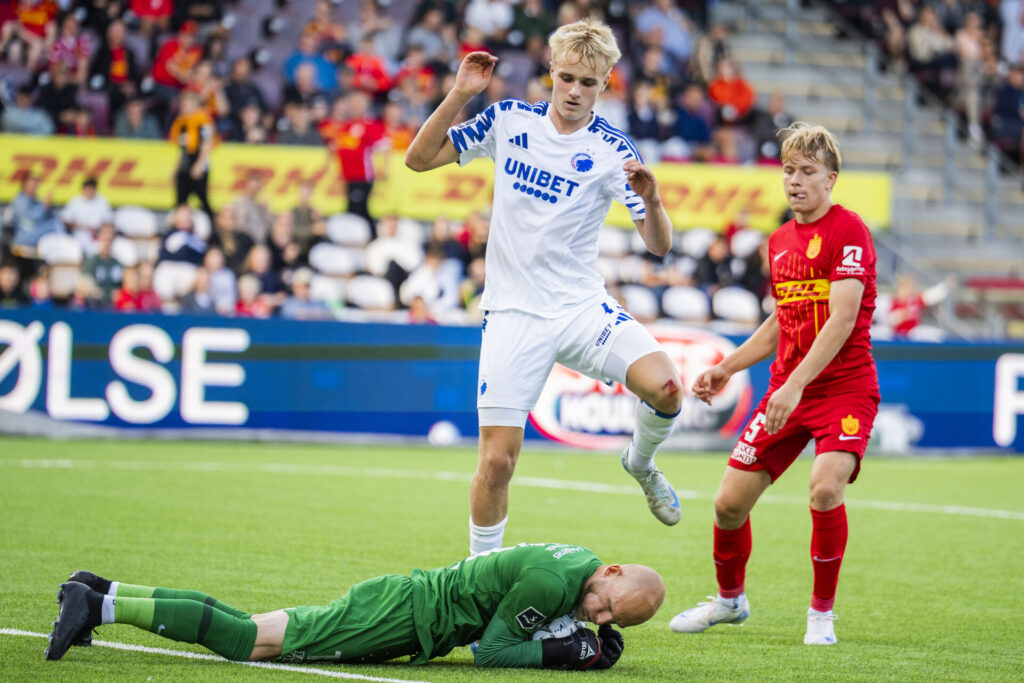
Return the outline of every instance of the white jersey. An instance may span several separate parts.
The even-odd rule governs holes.
[[[597,268],[598,236],[614,198],[628,208],[634,220],[644,218],[644,203],[630,188],[622,165],[629,159],[642,160],[630,138],[595,114],[588,125],[566,136],[558,133],[548,114],[549,102],[530,104],[513,99],[496,102],[473,119],[449,129],[448,135],[460,155],[460,166],[478,157],[490,157],[495,163],[493,212],[487,246],[485,287],[480,306],[485,310],[517,310],[547,318],[557,317],[563,310],[604,293],[604,281]]]

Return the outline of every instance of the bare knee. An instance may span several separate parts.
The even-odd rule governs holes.
[[[810,507],[819,511],[826,511],[834,509],[843,503],[844,497],[845,485],[836,483],[831,481],[812,481],[810,487]]]
[[[678,377],[672,376],[663,382],[646,400],[655,410],[666,415],[674,415],[678,414],[681,408],[682,400],[682,392],[680,382]]]
[[[477,472],[477,476],[489,487],[496,487],[507,486],[513,475],[518,455],[517,453],[502,449],[490,449],[481,453]]]
[[[739,500],[732,496],[719,492],[714,501],[715,521],[717,527],[721,529],[736,529],[742,526],[745,522],[749,514],[749,507]]]

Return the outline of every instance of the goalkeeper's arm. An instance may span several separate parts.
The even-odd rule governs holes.
[[[488,626],[476,651],[474,662],[477,667],[501,667],[581,670],[610,668],[618,661],[623,649],[622,635],[609,626],[602,626],[597,635],[589,629],[583,628],[564,638],[549,638],[541,640],[525,640],[510,630],[500,617],[494,616]]]

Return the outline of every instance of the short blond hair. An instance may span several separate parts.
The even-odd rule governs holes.
[[[552,64],[563,56],[572,56],[575,62],[582,63],[602,75],[607,75],[621,56],[615,37],[609,26],[596,19],[588,18],[559,27],[549,38]]]
[[[777,135],[782,140],[781,153],[781,161],[786,164],[793,156],[798,155],[821,162],[831,171],[839,173],[841,165],[841,158],[838,141],[835,135],[822,126],[801,121],[797,121],[778,131]]]

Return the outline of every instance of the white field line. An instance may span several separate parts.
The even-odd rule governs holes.
[[[51,469],[104,469],[150,471],[253,472],[313,476],[329,476],[457,482],[469,482],[473,475],[460,472],[283,463],[218,462],[108,461],[64,459],[0,459],[0,466]],[[1024,511],[982,508],[965,506],[890,501],[847,499],[849,507],[884,511],[907,512],[1024,521]],[[521,476],[514,479],[515,486],[619,495],[637,495],[637,486],[536,477]],[[806,506],[808,502],[805,497],[762,495],[759,502],[767,504],[794,505]],[[692,500],[712,500],[715,494],[677,489],[678,498]]]
[[[407,679],[400,679],[377,677],[312,667],[298,666],[265,662],[235,662],[216,655],[114,642],[93,640],[92,645],[128,651],[151,653],[198,660],[210,660],[259,668],[295,672],[305,674],[337,678],[390,683],[424,683]],[[0,628],[0,635],[36,637],[46,638],[47,634],[26,631],[18,629]]]

